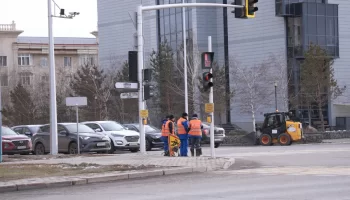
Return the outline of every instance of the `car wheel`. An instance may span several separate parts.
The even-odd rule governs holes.
[[[286,133],[283,133],[279,135],[278,140],[279,144],[282,146],[287,146],[291,144],[291,139],[290,135]]]
[[[41,143],[37,143],[35,146],[34,154],[37,155],[44,155],[45,153],[45,148],[43,144]]]
[[[77,144],[75,142],[71,142],[73,143],[70,143],[69,148],[68,147],[69,154],[77,154]]]
[[[146,151],[151,151],[152,149],[152,145],[151,141],[147,140],[146,141]]]
[[[134,148],[132,149],[129,150],[134,153],[139,151],[139,148]]]
[[[215,143],[215,146],[213,147],[218,148],[220,145],[220,143]]]
[[[264,146],[271,146],[272,144],[272,137],[270,135],[266,134],[262,134],[260,137],[260,144]]]
[[[109,150],[108,151],[109,154],[114,154],[115,150],[116,150],[114,144],[112,140],[111,142],[111,149]]]

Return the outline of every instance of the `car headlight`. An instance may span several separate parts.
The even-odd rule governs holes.
[[[161,137],[160,135],[151,135],[152,138],[157,139]]]
[[[122,137],[124,136],[120,134],[116,134],[112,133],[111,135],[114,137]]]
[[[85,136],[80,136],[80,138],[84,140],[87,140],[91,137]]]

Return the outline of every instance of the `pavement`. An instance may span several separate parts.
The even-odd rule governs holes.
[[[103,155],[98,157],[80,156],[67,158],[36,160],[32,160],[9,162],[2,163],[2,165],[7,165],[14,164],[18,165],[25,164],[61,164],[65,163],[78,165],[84,163],[103,165],[120,165],[143,166],[155,165],[157,168],[146,170],[138,170],[119,172],[114,172],[87,174],[72,176],[55,177],[33,178],[0,182],[0,192],[5,192],[26,190],[57,187],[81,185],[99,182],[105,182],[148,177],[187,173],[196,173],[228,168],[234,163],[234,159],[220,158],[213,159],[207,156],[195,157],[165,157],[160,155],[160,151],[156,151],[153,155],[137,153]]]

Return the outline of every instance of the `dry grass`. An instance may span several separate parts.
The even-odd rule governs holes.
[[[93,164],[86,163],[82,163],[78,165],[64,164],[54,164],[56,165],[48,164],[32,164],[10,165],[0,165],[0,181],[6,181],[19,179],[32,178],[52,177],[57,176],[72,176],[81,174],[92,173],[97,173],[117,171],[140,170],[154,168],[157,166],[143,166],[145,165],[135,167],[128,165],[108,165],[108,166]]]

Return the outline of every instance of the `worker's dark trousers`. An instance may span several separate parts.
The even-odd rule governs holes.
[[[169,149],[168,140],[168,136],[162,136],[162,140],[164,144],[164,154],[165,156],[169,156]]]
[[[188,134],[178,134],[179,138],[181,142],[180,147],[180,153],[181,155],[179,156],[183,156],[186,157],[188,152]]]
[[[191,155],[194,156],[194,149],[196,149],[196,156],[200,156],[202,153],[200,145],[201,140],[201,136],[194,136],[190,135],[189,138],[191,142]]]

